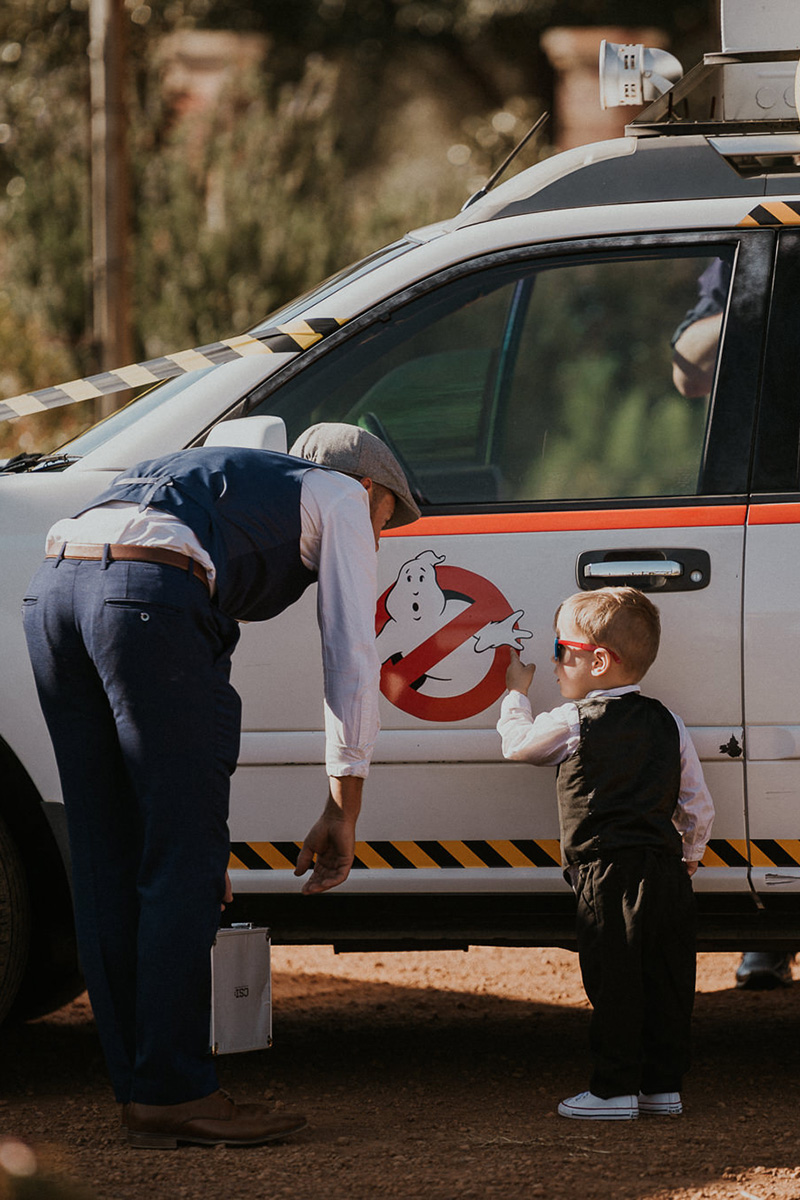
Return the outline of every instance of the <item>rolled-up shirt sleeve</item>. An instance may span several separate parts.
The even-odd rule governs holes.
[[[356,481],[331,473],[311,470],[304,478],[302,497],[303,537],[300,550],[305,563],[318,570],[318,616],[322,650],[326,744],[326,769],[329,776],[340,777],[350,775],[366,777],[380,726],[378,709],[380,668],[375,641],[375,614],[377,591],[377,560],[367,492]]]

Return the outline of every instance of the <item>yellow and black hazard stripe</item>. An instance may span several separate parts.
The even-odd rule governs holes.
[[[518,840],[489,841],[458,840],[440,841],[430,840],[357,842],[354,869],[445,869],[531,867],[560,866],[559,840]],[[230,869],[285,870],[294,869],[302,842],[234,842],[231,846]]]
[[[794,839],[756,839],[751,842],[751,862],[754,867],[781,867],[788,868],[800,866],[800,840]]]
[[[711,840],[709,844],[702,864],[707,867],[743,867],[741,866],[788,868],[800,866],[800,840],[788,839],[752,839],[749,843],[745,840]]]
[[[477,869],[561,867],[560,842],[556,839],[512,839],[514,840],[382,841],[357,842],[354,869],[392,870],[405,869]],[[231,844],[230,869],[261,870],[292,870],[296,864],[302,841],[276,842],[235,842]],[[800,866],[800,841],[757,840],[750,843],[752,866]],[[706,867],[746,867],[748,863],[748,843],[743,840],[711,839],[702,864]]]
[[[765,201],[752,210],[739,224],[745,227],[774,227],[800,224],[800,201],[776,201]]]
[[[148,386],[200,369],[248,356],[283,353],[297,354],[315,344],[342,326],[345,319],[331,318],[312,318],[308,320],[268,328],[257,334],[245,334],[196,348],[175,353],[16,396],[0,401],[0,420],[31,414],[137,387]]]

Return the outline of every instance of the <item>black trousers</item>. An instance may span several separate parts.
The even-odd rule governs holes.
[[[577,896],[577,940],[584,987],[593,1009],[590,1027],[590,1046],[593,1063],[590,1091],[603,1098],[616,1095],[678,1091],[690,1061],[690,1027],[695,989],[696,963],[696,908],[690,879],[680,858],[653,850],[636,848],[578,867],[575,888]]]

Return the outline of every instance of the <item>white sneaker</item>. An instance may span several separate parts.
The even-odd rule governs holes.
[[[596,1120],[630,1120],[638,1117],[639,1107],[636,1095],[621,1095],[608,1098],[600,1098],[589,1091],[585,1091],[560,1103],[558,1107],[559,1115],[573,1119]]]
[[[639,1111],[643,1113],[665,1115],[677,1115],[682,1113],[682,1105],[680,1092],[671,1092],[644,1094],[640,1092],[638,1098]]]

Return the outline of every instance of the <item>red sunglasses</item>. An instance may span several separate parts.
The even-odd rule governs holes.
[[[621,663],[620,657],[608,647],[602,647],[592,644],[580,643],[561,639],[556,636],[554,643],[554,651],[553,656],[556,662],[560,661],[562,647],[566,647],[579,650],[588,651],[595,651],[604,648],[616,663]]]

